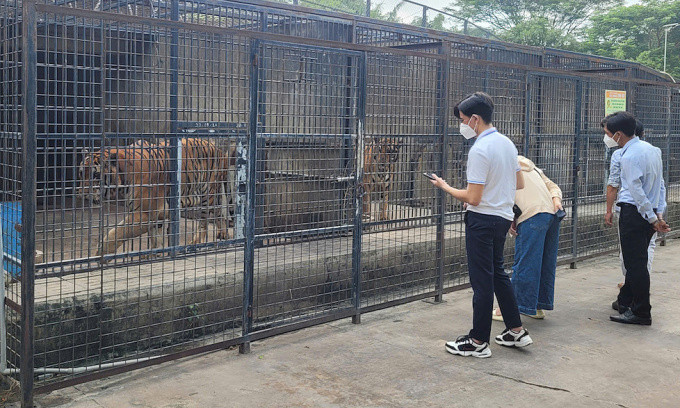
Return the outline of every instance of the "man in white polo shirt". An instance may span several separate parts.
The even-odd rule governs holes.
[[[491,122],[494,106],[489,94],[478,92],[463,99],[454,109],[455,116],[461,120],[460,134],[467,139],[477,138],[468,155],[467,170],[467,188],[463,190],[450,187],[444,180],[434,175],[431,183],[467,205],[465,220],[466,248],[470,281],[473,291],[473,328],[468,334],[446,343],[446,350],[452,354],[484,358],[491,356],[489,344],[492,320],[493,298],[495,293],[507,328],[495,340],[497,344],[513,347],[525,347],[533,342],[528,332],[522,325],[513,288],[503,266],[503,251],[506,235],[514,218],[513,207],[516,189],[523,188],[523,181],[517,158],[517,150],[512,141],[498,132]]]

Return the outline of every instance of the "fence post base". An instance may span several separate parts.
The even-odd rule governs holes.
[[[570,269],[577,269],[576,262],[576,261],[572,262],[570,264]]]
[[[250,354],[251,350],[250,346],[250,342],[246,342],[239,345],[239,354]]]
[[[352,316],[352,323],[355,324],[361,324],[361,315],[359,314]]]

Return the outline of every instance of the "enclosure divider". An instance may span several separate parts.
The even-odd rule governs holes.
[[[21,403],[21,408],[33,408],[34,380],[34,286],[35,268],[36,192],[37,143],[36,139],[37,123],[37,62],[36,45],[37,39],[36,12],[34,0],[24,0],[23,4],[22,45],[22,59],[23,63],[22,74],[23,102],[22,117],[22,182],[21,187],[22,209],[21,264],[21,326],[22,330],[21,343],[20,372],[21,392],[22,396]]]
[[[258,53],[260,46],[260,40],[252,40],[250,53],[249,84],[249,90],[250,98],[248,156],[246,203],[245,239],[244,248],[244,262],[242,324],[242,332],[243,342],[239,347],[239,353],[244,354],[250,353],[250,333],[252,329],[252,318],[254,266],[256,198],[256,182],[258,175],[256,171],[256,164],[258,152],[257,145],[259,94],[258,90],[259,78],[259,62]]]
[[[582,106],[582,96],[583,88],[581,79],[575,79],[576,83],[576,99],[574,127],[574,155],[572,176],[573,178],[573,190],[572,213],[572,260],[570,264],[570,269],[576,269],[576,260],[578,257],[578,206],[579,190],[578,185],[579,181],[580,161],[581,120],[582,116],[581,108]]]
[[[442,42],[442,45],[438,48],[438,53],[448,57],[438,61],[437,68],[437,131],[440,136],[440,158],[439,169],[441,177],[446,178],[448,169],[447,162],[448,153],[449,115],[449,78],[450,66],[451,42]],[[444,263],[445,249],[445,218],[447,197],[442,189],[436,189],[436,196],[438,216],[437,219],[436,244],[437,260],[437,275],[435,283],[435,302],[441,302],[443,298]]]
[[[354,194],[354,226],[352,247],[353,299],[355,313],[352,317],[352,323],[357,324],[361,324],[361,268],[362,234],[363,230],[362,219],[362,204],[364,191],[363,187],[364,165],[365,156],[364,147],[365,126],[367,91],[367,53],[363,51],[358,59],[357,80],[358,78],[357,123],[356,159]]]
[[[178,64],[179,30],[175,26],[171,30],[170,65],[170,75],[171,79],[169,100],[170,106],[170,136],[171,140],[169,153],[170,159],[169,163],[170,167],[170,225],[171,231],[169,237],[169,243],[174,256],[180,244],[180,223],[181,191],[182,147],[180,138],[178,134],[178,83],[179,79]],[[171,5],[171,21],[179,21],[179,0],[172,0]]]

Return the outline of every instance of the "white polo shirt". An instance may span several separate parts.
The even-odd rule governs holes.
[[[467,170],[467,183],[472,184],[483,184],[484,188],[480,204],[476,206],[468,205],[466,210],[482,214],[498,216],[511,221],[514,219],[513,207],[515,199],[516,185],[516,174],[520,169],[518,162],[518,153],[513,141],[498,132],[495,127],[487,130],[478,136],[468,155]]]

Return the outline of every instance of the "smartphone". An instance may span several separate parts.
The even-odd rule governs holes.
[[[559,209],[556,213],[555,215],[560,219],[564,218],[566,216],[566,212],[562,209]]]
[[[430,173],[424,172],[423,175],[428,178],[432,180],[435,180],[434,176]]]

